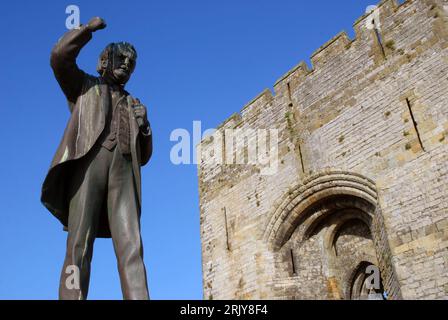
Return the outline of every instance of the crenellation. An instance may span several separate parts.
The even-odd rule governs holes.
[[[291,82],[295,81],[297,87],[300,83],[301,80],[302,82],[305,78],[311,71],[306,63],[307,62],[301,61],[300,63],[290,70],[288,72],[278,79],[274,85],[274,91],[277,96],[280,91],[281,90],[286,88],[283,86],[287,83],[291,83]]]
[[[350,40],[346,32],[342,31],[332,39],[312,54],[311,58],[312,66],[313,64],[313,69],[317,69],[321,67],[330,61],[336,59],[336,62],[332,63],[338,63],[337,59],[341,56],[345,54],[346,50],[350,48],[350,43],[351,45],[352,40]]]
[[[269,89],[265,89],[264,91],[252,100],[252,101],[245,105],[241,111],[241,116],[242,114],[243,121],[247,121],[252,117],[258,113],[260,109],[264,107],[273,100],[273,96],[270,90]]]
[[[309,69],[306,63],[302,61],[279,79],[274,85],[274,97],[269,89],[266,89],[245,106],[241,109],[241,114],[248,113],[248,111],[253,109],[255,105],[259,106],[260,101],[267,101],[278,98],[276,96],[288,97],[286,84],[291,82],[291,94],[294,95],[296,89],[303,86],[305,90],[309,89],[307,83],[312,83],[314,87],[318,88],[320,84],[327,82],[333,86],[335,84],[334,80],[325,76],[328,74],[338,74],[340,78],[345,80],[335,83],[341,85],[353,82],[357,82],[356,75],[366,72],[374,66],[373,60],[364,58],[369,58],[371,49],[374,45],[373,36],[373,31],[366,28],[366,20],[370,14],[365,14],[358,19],[354,24],[356,35],[355,39],[350,40],[346,32],[342,31],[320,48],[312,55],[311,60],[313,64],[313,68]],[[393,29],[396,33],[400,34],[404,31],[408,31],[410,35],[402,38],[410,39],[412,34],[417,34],[421,37],[408,49],[412,50],[415,47],[419,47],[422,36],[420,30],[416,31],[418,27],[414,22],[414,28],[410,28],[409,19],[404,19],[400,16],[409,16],[409,10],[417,10],[410,5],[418,5],[420,1],[414,0],[409,0],[399,5],[396,0],[386,0],[378,4],[382,21],[382,25],[393,25],[396,21],[400,21],[397,27],[402,27]],[[388,41],[392,41],[389,46],[395,45],[393,37],[384,38],[386,48]],[[401,52],[405,49],[401,47],[396,48]],[[314,104],[308,99],[307,105]],[[422,19],[426,19],[426,15],[422,15]],[[338,68],[335,70],[327,70],[332,68]],[[407,53],[410,59],[411,53]],[[404,28],[403,24],[408,21]]]

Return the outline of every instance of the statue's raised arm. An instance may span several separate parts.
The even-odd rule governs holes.
[[[82,25],[79,29],[73,29],[62,36],[52,50],[51,54],[50,63],[57,80],[69,102],[75,103],[81,91],[85,73],[76,65],[76,59],[81,49],[91,40],[93,32],[105,28],[106,24],[104,20],[98,17],[94,17],[86,25]]]

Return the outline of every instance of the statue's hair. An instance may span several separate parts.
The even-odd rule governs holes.
[[[102,61],[107,60],[109,64],[112,59],[113,54],[115,50],[119,49],[123,49],[126,51],[132,52],[136,59],[137,57],[137,52],[133,45],[127,42],[121,42],[117,43],[111,43],[106,46],[104,50],[100,54],[97,66],[97,72],[102,76],[105,70],[102,64]]]

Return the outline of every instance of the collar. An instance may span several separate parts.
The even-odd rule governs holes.
[[[123,85],[118,85],[114,83],[108,79],[104,77],[101,76],[100,78],[102,83],[106,84],[109,88],[111,91],[115,91],[121,93],[122,93],[125,95],[129,95],[129,93],[125,90]]]

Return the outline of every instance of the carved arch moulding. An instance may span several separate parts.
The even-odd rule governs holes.
[[[357,173],[341,171],[326,171],[314,175],[299,184],[292,187],[276,201],[268,215],[263,234],[263,239],[274,253],[279,251],[289,242],[299,243],[307,241],[314,231],[325,223],[329,223],[324,238],[325,245],[329,255],[334,254],[334,241],[340,227],[348,220],[358,220],[365,224],[370,232],[383,283],[389,299],[401,299],[400,287],[392,263],[392,257],[388,241],[383,218],[379,204],[376,186],[373,180]],[[340,294],[347,298],[346,290]],[[340,284],[345,288],[347,284]]]

